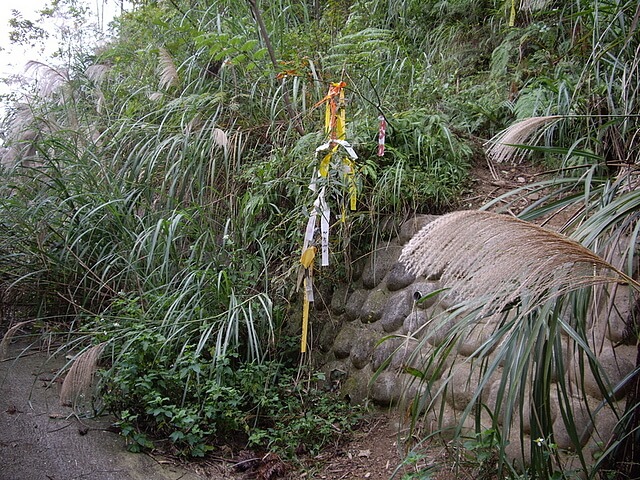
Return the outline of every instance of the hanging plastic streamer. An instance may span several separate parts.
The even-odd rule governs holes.
[[[322,149],[328,149],[329,151],[325,156],[322,163],[326,165],[330,165],[330,160],[337,152],[340,146],[346,151],[347,155],[342,158],[342,173],[347,180],[349,188],[349,209],[355,211],[357,207],[357,187],[355,179],[355,160],[357,160],[357,155],[351,146],[346,140],[346,116],[345,93],[346,82],[341,82],[337,83],[332,83],[328,93],[325,97],[326,101],[325,114],[325,130],[329,138],[329,142],[316,150],[318,153]],[[328,168],[324,173],[325,178],[328,173]],[[319,172],[322,176],[323,171]]]
[[[301,269],[300,273],[301,277],[298,281],[303,283],[305,300],[303,306],[303,316],[301,342],[301,352],[304,353],[307,351],[308,325],[310,303],[314,301],[313,290],[313,264],[317,250],[314,246],[304,249],[301,258]]]
[[[317,171],[309,187],[317,195],[306,226],[298,285],[304,283],[304,296],[302,328],[301,353],[306,352],[307,344],[309,309],[309,304],[314,301],[313,292],[313,264],[317,250],[313,243],[317,228],[318,216],[320,216],[320,240],[321,266],[329,266],[329,232],[330,209],[325,197],[325,186],[318,188],[317,179],[322,178],[328,178],[331,167],[331,160],[337,155],[339,149],[343,149],[347,154],[341,159],[342,173],[346,178],[349,186],[349,204],[351,210],[355,210],[357,201],[357,186],[355,180],[355,161],[358,157],[351,145],[345,140],[346,134],[345,82],[331,83],[328,94],[314,106],[319,106],[325,103],[325,132],[328,137],[328,141],[316,149],[316,156],[321,158]]]
[[[515,0],[511,0],[511,7],[509,23],[509,27],[511,27],[515,26],[516,14],[516,5]]]
[[[385,149],[386,129],[387,126],[385,118],[382,114],[378,118],[380,123],[379,127],[378,142],[377,156],[382,157],[384,156]]]
[[[326,103],[325,112],[325,132],[330,140],[344,140],[346,135],[346,121],[345,92],[346,82],[340,82],[338,83],[332,83],[326,96],[319,103]]]

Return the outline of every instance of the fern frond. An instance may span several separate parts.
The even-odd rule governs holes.
[[[628,282],[638,286],[632,279],[583,246],[559,234],[509,216],[483,211],[460,211],[445,215],[425,226],[404,248],[400,259],[414,275],[440,275],[442,286],[450,289],[456,299],[468,301],[471,308],[480,308],[486,312],[499,311],[516,302],[533,304],[540,299],[586,286],[612,282]]]
[[[324,60],[325,65],[330,69],[340,70],[346,65],[369,65],[382,63],[384,54],[389,52],[391,32],[388,30],[376,28],[366,28],[366,29],[347,35],[340,37],[337,41],[330,49]]]

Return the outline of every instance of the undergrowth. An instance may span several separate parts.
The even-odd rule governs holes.
[[[137,337],[136,342],[119,359],[116,366],[105,373],[102,379],[103,383],[105,407],[118,417],[117,424],[128,443],[129,450],[136,452],[149,449],[164,449],[182,456],[201,457],[223,445],[239,449],[249,448],[276,454],[290,460],[303,453],[315,455],[323,448],[347,438],[360,420],[363,409],[351,406],[333,393],[321,389],[322,374],[301,371],[285,361],[243,362],[234,353],[212,361],[210,351],[197,356],[192,348],[186,348],[176,361],[176,353],[169,348],[163,335],[151,332]]]

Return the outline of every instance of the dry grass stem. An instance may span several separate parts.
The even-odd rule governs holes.
[[[92,394],[95,374],[99,359],[105,346],[103,342],[86,350],[76,358],[65,378],[60,391],[60,401],[62,405],[75,406],[84,402],[90,402]]]
[[[29,321],[24,321],[16,324],[7,331],[0,342],[0,362],[5,360],[8,347],[16,333],[20,328],[28,324],[33,322],[33,320],[27,320]]]
[[[629,277],[583,246],[559,234],[509,216],[482,211],[459,211],[441,217],[426,226],[404,247],[400,260],[415,275],[441,274],[441,286],[451,289],[450,295],[459,300],[467,300],[472,308],[482,308],[483,312],[499,311],[515,302],[533,304],[540,299],[586,286],[617,281],[634,282]]]
[[[532,117],[516,123],[499,133],[490,140],[484,145],[489,145],[486,150],[487,156],[494,161],[499,163],[513,161],[521,161],[526,151],[513,146],[526,144],[531,137],[538,133],[541,127],[547,127],[552,123],[563,117],[556,115],[546,116]]]

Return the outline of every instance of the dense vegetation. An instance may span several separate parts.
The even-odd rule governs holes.
[[[549,195],[523,215],[528,219],[575,202],[585,205],[571,226],[584,244],[596,251],[623,228],[631,232],[632,246],[626,251],[625,266],[634,275],[637,229],[635,168],[639,150],[638,133],[639,7],[636,1],[364,0],[293,1],[137,0],[115,20],[115,37],[98,49],[69,39],[54,63],[31,63],[39,78],[25,97],[13,98],[2,128],[3,149],[0,206],[0,289],[3,305],[26,306],[42,332],[57,335],[78,351],[102,344],[104,402],[117,414],[133,448],[150,447],[153,439],[166,439],[182,454],[203,455],[231,430],[256,447],[292,456],[303,439],[312,451],[355,424],[345,405],[316,390],[318,376],[306,358],[296,372],[300,299],[296,286],[304,229],[316,196],[309,188],[318,164],[314,150],[326,141],[324,98],[331,83],[346,82],[346,138],[357,154],[354,176],[344,175],[342,159],[334,155],[328,177],[319,177],[331,208],[331,267],[316,271],[317,282],[330,285],[349,278],[351,261],[369,250],[383,233],[379,226],[388,215],[398,221],[416,212],[439,213],[456,207],[473,163],[487,163],[482,144],[507,127],[532,117],[545,117],[536,128],[538,148],[527,150],[533,160],[559,171]],[[64,12],[83,18],[74,0],[54,2],[51,13]],[[377,156],[379,116],[388,122],[385,155]],[[29,25],[13,24],[16,42],[29,37]],[[356,211],[348,211],[352,181],[358,189]]]

